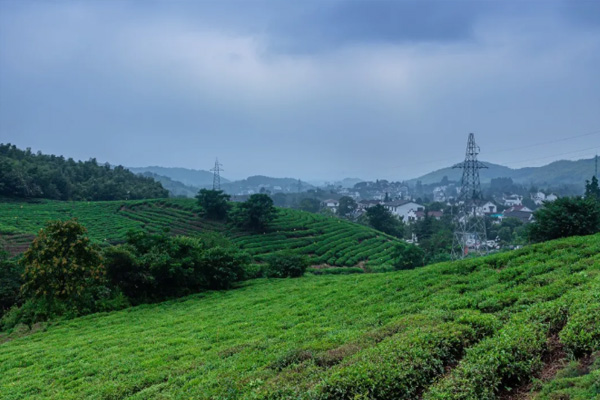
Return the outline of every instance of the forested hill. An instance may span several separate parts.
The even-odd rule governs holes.
[[[575,184],[583,187],[583,182],[594,174],[594,158],[573,161],[567,160],[556,161],[544,166],[538,167],[530,167],[514,169],[504,166],[483,161],[488,168],[480,171],[481,183],[488,183],[494,178],[504,177],[512,179],[515,183],[551,186]],[[415,179],[408,181],[413,183],[419,180],[424,184],[430,184],[440,182],[446,175],[449,180],[460,181],[462,174],[462,170],[448,167],[427,174]]]
[[[75,161],[71,158],[67,159],[61,156],[32,153],[30,149],[22,150],[11,144],[0,144],[0,196],[18,198],[40,198],[60,200],[113,200],[163,198],[168,197],[168,191],[162,185],[151,178],[139,176],[120,166],[112,168],[108,165],[99,165],[94,158],[87,161]]]

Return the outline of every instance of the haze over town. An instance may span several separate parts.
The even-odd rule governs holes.
[[[600,3],[593,1],[498,2],[392,1],[365,2],[311,1],[298,3],[270,1],[186,2],[57,2],[1,1],[0,6],[0,141],[77,159],[96,157],[99,161],[130,166],[162,165],[209,170],[217,156],[224,163],[227,177],[237,180],[255,174],[298,177],[307,180],[331,180],[347,178],[406,180],[462,160],[468,132],[474,132],[482,149],[480,159],[512,167],[543,165],[557,159],[592,158],[600,149]]]

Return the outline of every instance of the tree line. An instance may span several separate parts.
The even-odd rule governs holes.
[[[168,197],[168,191],[159,183],[148,177],[139,176],[120,166],[112,168],[108,164],[100,165],[93,158],[88,161],[75,161],[71,158],[67,159],[61,156],[33,153],[30,149],[22,150],[10,144],[0,144],[0,196],[15,198],[30,199],[40,198],[58,200],[84,200],[89,201],[164,198]]]

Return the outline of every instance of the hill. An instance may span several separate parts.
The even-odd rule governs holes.
[[[30,335],[0,344],[0,386],[4,398],[118,399],[179,398],[216,399],[505,399],[528,391],[531,378],[540,377],[536,387],[540,399],[560,398],[589,399],[597,397],[600,362],[592,362],[600,347],[600,235],[554,241],[488,257],[433,265],[410,271],[376,274],[337,276],[312,276],[296,279],[250,281],[235,290],[194,295],[178,300],[61,322]]]
[[[160,183],[164,188],[168,190],[171,197],[184,197],[193,198],[198,194],[199,188],[186,185],[183,183],[172,179],[166,176],[158,175],[154,173],[150,172],[145,172],[140,174],[140,175],[151,178]]]
[[[222,190],[230,194],[244,194],[257,192],[262,188],[272,193],[279,192],[284,192],[295,193],[299,191],[304,191],[315,188],[311,185],[293,178],[276,178],[259,175],[251,176],[243,180],[235,181],[221,185]]]
[[[170,167],[150,166],[148,167],[126,167],[131,171],[137,174],[142,174],[147,172],[161,176],[167,177],[173,180],[195,188],[212,187],[213,181],[213,173],[205,170],[199,170],[176,167]],[[221,176],[221,182],[226,183],[231,182],[227,179]]]
[[[157,182],[150,178],[138,176],[120,166],[112,167],[107,164],[100,166],[94,158],[84,162],[53,155],[47,155],[40,152],[33,154],[30,149],[22,150],[11,144],[0,144],[0,196],[15,198],[40,198],[62,200],[109,200],[155,198],[163,198],[168,196],[168,192]]]
[[[538,167],[530,167],[515,169],[504,166],[483,161],[484,164],[488,166],[488,169],[480,170],[480,178],[482,183],[489,183],[493,178],[506,177],[510,178],[516,183],[524,184],[528,185],[532,183],[539,186],[577,185],[583,187],[583,183],[586,179],[590,179],[594,172],[594,158],[574,161],[564,160],[556,161],[544,166]],[[448,167],[424,175],[408,182],[414,184],[418,179],[424,184],[430,184],[440,182],[446,175],[449,180],[460,181],[462,174],[462,170]]]
[[[0,202],[0,241],[11,254],[22,251],[47,220],[77,218],[87,228],[91,239],[97,243],[115,243],[124,240],[129,229],[140,229],[155,233],[169,228],[171,233],[193,236],[201,232],[221,232],[227,235],[233,242],[253,256],[256,261],[261,261],[265,255],[288,249],[294,252],[307,255],[314,265],[355,266],[360,263],[370,267],[389,265],[391,260],[390,247],[397,239],[365,226],[330,217],[289,209],[278,209],[277,217],[268,232],[263,234],[251,234],[238,230],[230,230],[225,224],[201,219],[197,214],[195,199],[166,199],[164,200],[99,202],[65,202],[51,201],[29,202]]]

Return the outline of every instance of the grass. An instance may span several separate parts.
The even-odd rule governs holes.
[[[3,399],[45,398],[76,399],[148,399],[390,399],[493,399],[500,392],[531,380],[542,367],[548,336],[559,335],[567,352],[578,360],[599,349],[600,327],[593,312],[600,302],[600,235],[550,242],[483,258],[428,266],[417,270],[375,274],[309,276],[298,279],[248,281],[235,290],[198,294],[183,299],[55,323],[47,329],[0,344],[0,391]],[[595,371],[577,383],[583,390],[593,390]],[[560,376],[547,385],[560,383]]]
[[[254,234],[230,229],[223,223],[203,220],[197,215],[196,204],[193,199],[170,199],[162,200],[99,202],[64,202],[54,201],[24,202],[0,202],[0,243],[13,254],[23,251],[30,240],[48,220],[76,218],[87,228],[91,239],[98,243],[113,243],[125,240],[127,231],[138,229],[155,232],[168,228],[174,234],[193,236],[205,232],[218,232],[229,236],[232,241],[252,255],[257,262],[263,261],[266,256],[272,253],[287,250],[308,256],[313,264],[351,267],[363,263],[369,267],[390,265],[392,261],[390,244],[398,239],[361,225],[333,218],[290,209],[278,209],[278,214],[269,231],[263,234]]]

